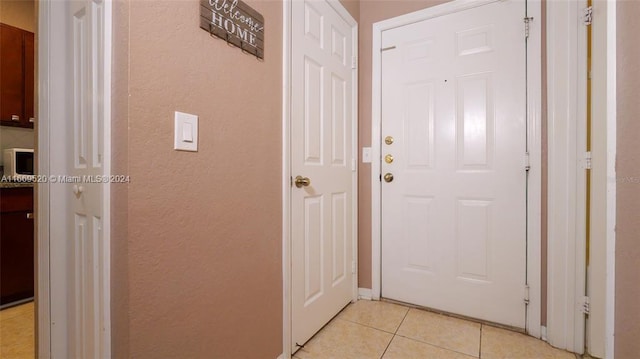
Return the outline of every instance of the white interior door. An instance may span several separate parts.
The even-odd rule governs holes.
[[[525,1],[499,1],[490,4],[437,17],[386,31],[382,35],[382,199],[382,275],[381,292],[384,297],[521,328],[525,327],[526,215],[526,195],[527,177],[525,163],[527,130],[526,107],[526,49],[524,23]],[[393,174],[393,180],[386,183],[384,175]]]
[[[52,76],[65,85],[61,89],[67,102],[64,106],[65,118],[49,120],[60,128],[51,130],[65,136],[57,140],[65,144],[51,142],[52,154],[52,171],[59,170],[50,179],[52,225],[50,234],[52,256],[51,265],[51,334],[52,356],[62,358],[110,358],[109,295],[109,215],[110,131],[110,31],[111,3],[101,0],[57,2],[55,12],[63,15],[64,36],[57,45],[65,45],[66,52],[55,52],[66,59],[66,65]]]
[[[353,42],[352,28],[326,0],[312,1],[292,1],[291,90],[291,143],[290,148],[292,183],[291,188],[291,279],[292,351],[296,350],[352,300],[355,268],[353,243],[355,210],[354,201],[355,165],[353,100],[354,72],[352,68]],[[297,176],[309,179],[310,183],[295,183]]]

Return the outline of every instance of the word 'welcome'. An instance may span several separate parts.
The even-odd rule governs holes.
[[[240,0],[201,0],[200,21],[200,27],[208,32],[213,36],[219,37],[249,53],[253,54],[259,58],[263,58],[264,50],[264,20],[263,16]]]

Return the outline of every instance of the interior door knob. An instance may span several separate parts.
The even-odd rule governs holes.
[[[310,185],[311,184],[311,180],[309,178],[300,176],[297,176],[295,179],[295,184],[297,188],[306,187]]]
[[[392,173],[386,173],[383,178],[384,178],[385,182],[387,182],[388,183],[393,181],[394,177]]]

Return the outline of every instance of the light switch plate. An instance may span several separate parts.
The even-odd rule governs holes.
[[[197,151],[198,143],[198,116],[177,111],[175,112],[174,137],[174,150],[190,151],[195,152]]]
[[[365,163],[370,163],[372,162],[371,153],[371,147],[363,147],[362,150],[362,162]]]

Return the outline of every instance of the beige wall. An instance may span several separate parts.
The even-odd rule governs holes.
[[[449,1],[447,0],[383,1],[371,1],[363,0],[360,5],[359,40],[359,149],[361,153],[361,148],[371,146],[371,81],[372,65],[371,61],[372,47],[372,25],[376,22],[419,10]],[[359,200],[358,231],[359,235],[358,260],[359,288],[372,288],[371,275],[371,169],[370,164],[359,163]]]
[[[640,91],[640,49],[637,38],[640,31],[640,25],[637,20],[640,16],[640,3],[635,1],[619,1],[617,7],[617,136],[617,158],[616,169],[617,173],[616,246],[615,357],[623,359],[628,358],[637,358],[640,352],[640,283],[639,279],[640,271],[640,243],[639,239],[640,227],[640,147],[637,142],[640,131],[640,123],[637,118],[640,113],[640,103],[637,98]]]
[[[111,202],[111,294],[112,358],[129,358],[129,268],[128,244],[129,220],[128,185],[124,184],[112,185]],[[129,74],[129,0],[116,0],[113,7],[113,45],[112,102],[112,164],[112,174],[128,174],[129,122]]]
[[[280,2],[254,0],[246,2],[264,15],[266,26],[265,60],[261,61],[212,37],[198,27],[199,1],[126,1],[117,3],[115,14],[115,53],[113,146],[114,170],[130,174],[131,182],[128,186],[114,186],[112,255],[113,311],[113,344],[114,358],[275,358],[282,352],[281,209],[281,126],[282,8]],[[177,110],[199,115],[199,151],[195,153],[173,151],[173,113]]]
[[[35,32],[36,28],[35,13],[35,0],[2,0],[0,3],[0,22],[32,32]]]

